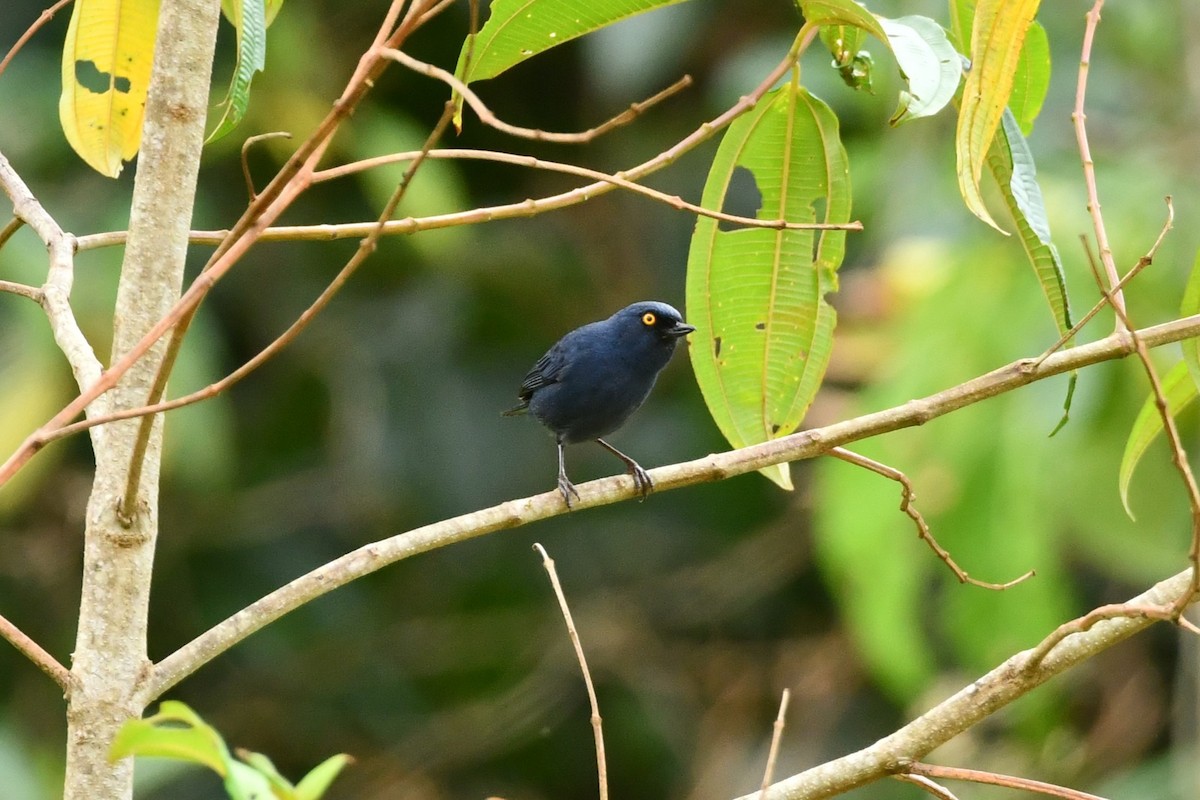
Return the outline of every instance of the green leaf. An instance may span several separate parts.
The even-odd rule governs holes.
[[[221,138],[235,128],[244,117],[248,107],[251,84],[255,73],[264,70],[266,53],[266,12],[264,0],[222,0],[222,8],[237,32],[237,58],[234,72],[225,98],[220,104],[225,108],[215,128],[206,139],[206,143],[211,143]],[[282,1],[278,0],[276,11]]]
[[[1014,115],[1024,136],[1030,135],[1035,120],[1041,109],[1049,87],[1051,68],[1050,53],[1047,34],[1041,24],[1035,21],[1029,27],[1014,75],[1013,87],[1008,106]]]
[[[1190,316],[1200,313],[1200,251],[1198,251],[1188,282],[1180,308],[1180,316]],[[1188,338],[1181,343],[1184,361],[1196,386],[1200,388],[1200,341],[1196,338]]]
[[[569,3],[562,0],[493,0],[488,20],[474,37],[473,47],[470,39],[463,44],[455,74],[465,83],[492,78],[533,56],[565,42],[641,13],[676,4],[685,0],[575,0]],[[471,55],[470,65],[465,64],[469,51]]]
[[[114,739],[109,755],[112,761],[128,756],[156,756],[188,761],[209,767],[223,777],[228,775],[230,763],[234,763],[220,735],[185,704],[175,701],[163,701],[158,713],[148,718],[131,720],[124,724]]]
[[[690,339],[691,358],[701,391],[717,425],[734,448],[788,435],[797,428],[816,393],[828,364],[836,315],[824,296],[836,289],[836,273],[844,254],[844,231],[745,229],[722,230],[715,219],[700,217],[689,250],[686,297],[689,320],[698,330]],[[847,157],[839,138],[837,118],[827,106],[793,81],[768,94],[755,108],[735,121],[725,133],[706,181],[702,204],[709,209],[723,209],[736,173],[747,170],[762,197],[758,218],[806,222],[848,222],[851,202]],[[762,471],[783,488],[791,488],[787,464]]]
[[[1039,0],[978,0],[972,25],[970,55],[972,64],[964,86],[956,134],[957,169],[960,191],[969,210],[982,220],[1003,233],[986,208],[980,189],[983,166],[1013,89],[1014,76],[1026,35],[1038,8]]]
[[[900,103],[890,122],[894,125],[910,120],[935,114],[951,101],[958,87],[963,65],[962,59],[949,41],[943,28],[929,18],[921,16],[908,16],[895,19],[876,18],[887,35],[887,41],[908,84],[908,90],[900,92]]]
[[[314,768],[297,784],[295,794],[296,800],[319,800],[324,794],[345,766],[352,762],[352,758],[346,754],[340,754],[331,757]]]
[[[1128,516],[1133,520],[1134,516],[1128,501],[1128,490],[1133,473],[1147,449],[1163,430],[1163,422],[1158,410],[1155,397],[1152,393],[1146,400],[1131,429],[1119,469],[1119,493]],[[1188,365],[1184,362],[1179,362],[1163,377],[1161,382],[1169,413],[1175,417],[1196,399],[1198,391],[1197,384],[1191,378]]]
[[[230,763],[230,769],[224,780],[224,787],[231,800],[292,800],[294,794],[289,790],[278,791],[273,787],[269,777],[250,765],[235,760]]]
[[[240,749],[237,752],[238,757],[257,772],[264,778],[276,796],[290,798],[295,796],[294,786],[278,772],[272,761],[266,755],[248,750]]]
[[[807,23],[820,26],[835,25],[849,25],[863,30],[873,35],[882,42],[887,43],[887,35],[875,17],[861,5],[851,0],[795,0]]]

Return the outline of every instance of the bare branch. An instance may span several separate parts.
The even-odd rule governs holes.
[[[1044,794],[1068,800],[1106,800],[1099,796],[1071,788],[1020,777],[963,768],[948,767],[917,762],[906,766],[905,775],[967,781]]]
[[[543,565],[547,572],[557,599],[584,678],[591,708],[591,723],[593,730],[598,771],[599,800],[607,800],[608,794],[606,761],[602,727],[602,719],[595,690],[581,642],[555,568],[554,562],[540,543],[534,543],[533,548],[542,556]]]
[[[241,149],[241,165],[250,203],[258,197],[248,163],[248,151],[254,145],[263,141],[279,138],[292,139],[292,133],[285,131],[275,131],[248,137],[243,143]]]
[[[1122,618],[1132,618],[1176,623],[1193,633],[1200,634],[1200,630],[1186,619],[1176,614],[1172,608],[1126,603],[1104,605],[1081,617],[1061,625],[1031,651],[1024,668],[1028,671],[1037,669],[1045,657],[1067,637],[1087,631],[1101,621]],[[1188,597],[1187,592],[1180,597]]]
[[[56,13],[73,0],[58,0],[54,5],[42,11],[37,20],[26,30],[0,62],[0,75],[4,72],[11,61],[29,39],[42,27],[51,20]]]
[[[764,795],[772,782],[780,745],[785,725],[786,710],[790,699],[790,689],[785,688],[782,693],[780,705],[774,725],[761,787],[761,791]]]
[[[48,675],[68,694],[72,687],[72,683],[69,671],[59,662],[31,638],[5,617],[0,614],[0,638],[4,638],[39,668]]]
[[[940,800],[959,800],[954,794],[944,787],[929,778],[921,775],[902,773],[891,776],[897,780],[909,783],[917,786]]]
[[[207,662],[266,625],[315,598],[399,560],[468,539],[554,517],[569,512],[560,493],[554,490],[437,522],[366,545],[313,570],[242,609],[163,660],[153,670],[143,691],[147,703]],[[1131,353],[1130,337],[1113,334],[1105,339],[1057,353],[1035,367],[1032,359],[1021,360],[939,393],[892,408],[759,444],[649,471],[658,493],[691,485],[717,481],[780,463],[817,457],[834,447],[891,431],[922,424],[963,407],[1042,379]],[[633,480],[624,474],[577,485],[581,497],[572,503],[576,511],[638,497]],[[1200,334],[1200,314],[1142,330],[1139,334],[1151,347]]]
[[[44,294],[40,288],[19,283],[0,280],[0,292],[11,293],[32,300],[40,305],[43,301]]]
[[[973,578],[955,562],[951,555],[937,541],[923,517],[915,506],[915,492],[909,478],[901,471],[870,458],[840,447],[834,447],[826,454],[869,470],[901,484],[902,490],[900,510],[912,519],[916,526],[919,538],[927,543],[940,560],[952,571],[961,583],[966,583],[991,590],[1002,591],[1036,575],[1032,569],[1020,576],[1005,583],[992,583]]]
[[[483,102],[474,91],[452,74],[436,66],[419,60],[399,50],[385,50],[384,55],[415,72],[441,81],[460,94],[485,125],[518,138],[559,143],[581,144],[589,142],[609,131],[633,121],[645,110],[690,86],[692,82],[691,76],[685,76],[670,86],[644,101],[632,103],[627,110],[599,125],[579,133],[558,133],[511,125],[498,118]]]
[[[1018,653],[902,728],[859,751],[817,766],[774,784],[767,794],[767,800],[819,800],[837,795],[888,775],[907,771],[914,762],[1003,707],[1028,693],[1052,677],[1145,629],[1153,621],[1143,618],[1122,617],[1101,621],[1089,630],[1061,641],[1033,671],[1024,670],[1029,651]],[[1190,570],[1176,574],[1129,601],[1129,605],[1156,607],[1169,605],[1186,590],[1190,580]],[[759,800],[756,791],[740,800]]]
[[[1093,7],[1087,14],[1078,76],[1074,110],[1071,116],[1082,163],[1087,194],[1087,208],[1091,216],[1103,266],[1112,295],[1113,309],[1124,313],[1125,307],[1123,292],[1118,287],[1120,283],[1099,202],[1094,163],[1091,155],[1086,128],[1086,116],[1084,109],[1092,46],[1096,29],[1100,20],[1100,11],[1105,0],[1095,0]],[[1120,330],[1124,324],[1117,314],[1116,330]]]
[[[7,242],[20,228],[24,226],[25,222],[20,216],[15,216],[0,231],[0,248],[2,248]]]

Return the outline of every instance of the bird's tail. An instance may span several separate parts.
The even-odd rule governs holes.
[[[523,399],[519,404],[505,411],[501,412],[502,416],[516,416],[525,414],[528,410],[529,402],[527,399]]]

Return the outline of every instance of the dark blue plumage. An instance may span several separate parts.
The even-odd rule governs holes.
[[[580,496],[565,473],[564,445],[593,439],[623,460],[643,497],[653,488],[650,478],[636,462],[600,438],[618,429],[646,399],[663,367],[669,362],[678,340],[695,329],[684,323],[678,310],[664,303],[648,301],[632,304],[607,319],[585,325],[565,335],[530,369],[519,390],[520,403],[505,414],[530,413],[555,434],[559,457],[558,487],[569,507],[571,495]]]

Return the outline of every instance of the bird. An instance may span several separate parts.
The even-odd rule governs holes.
[[[593,440],[622,460],[643,500],[654,486],[647,472],[634,460],[601,438],[618,429],[643,403],[655,384],[658,375],[671,359],[678,341],[695,330],[672,305],[653,300],[632,303],[604,320],[589,323],[566,334],[539,359],[525,377],[518,392],[519,404],[503,413],[506,417],[529,413],[554,434],[558,450],[558,489],[570,510],[572,494],[578,500],[579,493],[566,474],[564,446]]]

